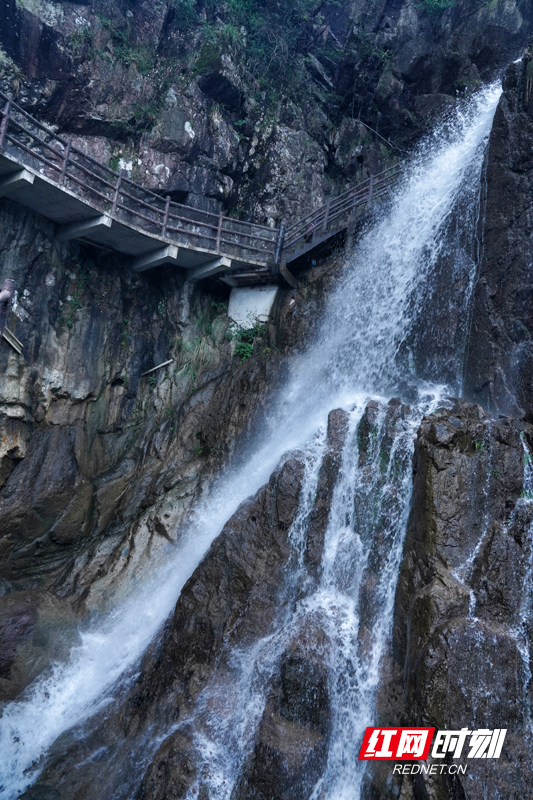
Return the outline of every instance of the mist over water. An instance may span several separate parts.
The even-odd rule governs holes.
[[[421,148],[389,208],[370,227],[347,262],[337,288],[332,293],[314,339],[304,354],[292,360],[290,376],[260,429],[252,450],[216,481],[198,505],[190,525],[165,565],[159,565],[123,604],[92,629],[84,631],[69,660],[34,682],[22,699],[7,706],[0,721],[0,798],[12,800],[36,778],[44,763],[46,752],[60,734],[90,717],[112,699],[118,682],[131,679],[132,670],[173,608],[183,586],[238,505],[265,483],[284,454],[298,447],[305,453],[306,475],[300,510],[290,533],[297,562],[293,573],[287,578],[287,593],[295,598],[274,632],[246,652],[234,653],[235,693],[221,700],[217,717],[197,710],[195,742],[204,759],[211,800],[228,800],[253,742],[254,732],[263,712],[267,689],[283,649],[299,631],[313,625],[323,632],[328,643],[327,658],[333,723],[326,768],[314,787],[313,800],[355,800],[363,776],[357,758],[363,728],[371,723],[380,662],[390,632],[394,595],[410,499],[413,438],[421,418],[448,394],[460,391],[464,330],[476,267],[476,222],[479,212],[479,188],[485,147],[501,89],[495,85],[482,91],[456,111]],[[301,557],[306,539],[306,526],[323,453],[328,412],[342,406],[350,415],[349,430],[327,530],[319,583],[311,587]],[[434,297],[431,287],[436,278],[450,292],[439,297],[439,309],[448,309],[457,321],[451,356],[447,354],[444,364],[430,347]],[[362,468],[357,428],[369,398],[377,398],[380,405],[372,445]],[[419,400],[396,420],[392,444],[386,403],[400,385],[416,386]],[[363,614],[359,598],[372,575],[373,608]],[[443,265],[450,269],[450,282],[442,275]],[[190,800],[198,796],[197,784],[189,794]],[[205,690],[215,696],[219,690],[216,685]]]

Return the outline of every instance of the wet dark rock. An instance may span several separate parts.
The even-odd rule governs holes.
[[[327,656],[327,638],[320,629],[310,626],[293,641],[284,653],[266,703],[253,754],[244,768],[232,795],[232,800],[249,800],[267,797],[271,800],[306,800],[326,766],[331,713],[329,702]]]
[[[357,436],[357,440],[359,456],[359,462],[361,466],[367,462],[371,454],[373,445],[377,437],[380,418],[384,413],[383,406],[377,401],[372,400],[367,405],[358,427]]]
[[[144,658],[134,685],[122,695],[118,705],[95,718],[83,736],[66,734],[54,746],[42,776],[43,784],[56,786],[67,796],[90,797],[112,793],[114,786],[131,786],[141,799],[183,797],[196,781],[200,791],[208,791],[199,741],[218,714],[224,713],[224,699],[238,681],[233,653],[251,651],[275,631],[286,614],[291,613],[300,595],[291,578],[297,556],[290,532],[299,507],[305,461],[297,453],[286,458],[259,492],[240,506],[185,585],[174,612]],[[277,657],[272,677],[265,689],[265,707],[251,754],[241,769],[234,798],[258,797],[267,790],[275,797],[307,797],[325,765],[331,720],[327,671],[328,640],[317,625],[294,631]],[[347,414],[338,409],[329,415],[327,442],[312,514],[313,547],[307,546],[306,559],[310,573],[316,575],[322,546],[327,507],[339,470],[342,450],[347,434]],[[129,755],[136,748],[144,753],[136,768],[128,771]],[[147,748],[146,741],[159,742],[156,753]],[[98,750],[97,765],[90,755]]]
[[[0,597],[0,638],[2,642],[2,648],[0,652],[0,703],[12,700],[41,672],[55,661],[66,658],[71,646],[77,642],[76,629],[76,618],[68,604],[50,593],[36,590],[10,592]]]
[[[307,542],[305,554],[305,562],[311,574],[316,578],[319,572],[322,559],[324,540],[334,489],[342,462],[342,454],[348,431],[348,414],[340,408],[329,413],[328,422],[326,449],[320,470],[315,501],[309,519],[307,530]]]
[[[40,784],[36,784],[27,790],[20,796],[19,800],[62,800],[60,792],[52,787]]]
[[[26,543],[35,541],[48,534],[50,539],[50,547],[84,535],[84,521],[88,520],[92,491],[81,486],[80,496],[76,502],[77,489],[82,480],[74,453],[74,444],[71,429],[57,426],[43,431],[41,436],[32,437],[24,460],[19,469],[12,474],[4,489],[0,503],[0,534],[4,551],[7,555],[8,540],[12,541],[13,555],[15,559]],[[5,577],[14,577],[9,571]],[[69,521],[69,509],[72,517]]]
[[[398,451],[394,457],[392,449],[409,410],[398,398],[392,398],[387,405],[374,401],[368,403],[356,432],[359,451],[359,465],[362,470],[359,480],[360,489],[355,496],[355,512],[357,531],[368,551],[367,565],[359,591],[359,603],[361,623],[359,646],[364,653],[371,638],[371,631],[382,613],[376,591],[382,565],[387,559],[391,548],[390,529],[390,519],[394,518],[398,511],[397,501],[398,497],[394,485],[394,473],[402,467],[397,461]],[[384,497],[379,521],[375,523],[372,537],[368,535],[368,520],[375,514],[375,495],[386,482],[390,485]],[[364,488],[370,484],[375,490],[369,494]]]
[[[220,104],[230,111],[235,113],[239,112],[242,106],[242,91],[236,86],[231,81],[226,75],[216,71],[204,75],[197,81],[200,88],[206,95]]]
[[[29,438],[29,432],[27,427],[22,420],[4,416],[1,423],[3,434],[2,441],[0,445],[0,488],[1,488],[19,461],[25,456],[27,445]]]
[[[173,268],[138,277],[131,274],[128,259],[56,242],[53,225],[3,200],[0,245],[4,265],[16,279],[19,299],[8,324],[24,344],[24,360],[4,343],[0,348],[0,577],[21,590],[40,586],[70,598],[81,612],[104,607],[109,599],[128,585],[136,568],[142,571],[143,553],[151,559],[164,549],[187,514],[202,480],[229,458],[236,438],[250,429],[252,417],[280,367],[280,359],[257,355],[243,363],[232,357],[224,299],[187,283]],[[174,364],[145,378],[140,374],[171,357]]]
[[[524,60],[509,67],[504,80],[504,92],[497,109],[489,144],[486,178],[486,210],[483,228],[483,248],[475,291],[470,340],[465,369],[465,392],[491,410],[503,413],[531,413],[533,392],[533,317],[530,298],[533,287],[531,264],[533,256],[530,233],[532,228],[531,201],[533,190],[533,158],[531,147],[533,136],[533,98],[528,81],[533,62],[533,56],[529,51]]]
[[[238,43],[220,34],[232,29],[225,4],[109,3],[105,1],[21,4],[8,0],[0,21],[0,41],[4,55],[0,64],[0,83],[5,90],[12,90],[25,107],[58,126],[61,132],[81,138],[77,144],[105,162],[128,164],[134,178],[175,199],[216,212],[223,208],[247,212],[263,221],[301,215],[354,180],[378,172],[391,162],[391,149],[369,127],[390,141],[397,157],[464,93],[471,91],[519,55],[531,33],[532,11],[528,0],[480,4],[475,0],[462,0],[434,15],[423,5],[404,0],[346,0],[321,6],[322,35],[318,35],[303,17],[297,49],[283,28],[270,31],[277,43],[270,67],[291,54],[291,71],[280,85],[265,67],[265,75],[249,68],[255,56],[243,50],[243,42],[255,34],[251,27],[238,30]],[[215,183],[224,188],[206,203],[201,186]],[[203,158],[203,174],[183,175],[187,167],[195,168]],[[268,101],[279,91],[286,95],[278,105]]]
[[[296,455],[287,459],[273,474],[268,484],[242,505],[229,521],[183,589],[172,617],[143,660],[139,677],[119,708],[104,714],[83,739],[66,737],[56,746],[41,780],[47,784],[57,786],[66,796],[93,797],[95,792],[111,793],[112,787],[134,781],[131,786],[143,799],[181,797],[194,779],[201,758],[188,719],[201,711],[203,702],[217,706],[217,695],[234,677],[231,661],[233,649],[251,647],[270,633],[291,596],[286,584],[293,555],[289,534],[298,506],[304,469],[303,461]],[[324,692],[324,677],[301,667],[305,635],[299,644],[295,642],[285,668],[285,703],[298,703],[288,699],[295,674],[305,673],[308,687],[315,681],[317,692]],[[128,760],[124,755],[136,746],[143,750],[145,762],[139,761],[138,769],[126,768]],[[308,708],[304,725],[324,727],[324,722],[314,718],[310,694],[300,701]],[[148,730],[152,741],[163,740],[155,754],[147,752],[143,737]],[[88,756],[96,750],[100,751],[96,766]],[[168,728],[180,724],[178,731],[168,734]],[[318,656],[310,653],[311,664],[317,663]]]
[[[183,589],[175,611],[171,635],[166,641],[161,658],[173,670],[155,668],[153,674],[146,675],[138,691],[148,691],[154,698],[167,689],[173,680],[188,676],[180,692],[185,704],[194,699],[206,683],[214,662],[223,647],[228,649],[237,644],[244,646],[266,635],[285,602],[283,576],[291,554],[288,532],[297,511],[304,466],[298,458],[289,458],[272,476],[268,485],[251,500],[242,505],[213,544],[204,560]]]
[[[168,738],[158,750],[145,776],[140,796],[152,798],[152,800],[167,800],[170,796],[176,800],[185,797],[197,776],[197,769],[194,744],[183,732],[179,731],[172,736]]]
[[[427,776],[391,782],[386,770],[377,766],[370,774],[368,791],[381,798],[404,796],[440,798],[470,797],[475,800],[489,796],[519,797],[530,792],[523,786],[531,751],[526,729],[530,690],[525,659],[531,656],[529,622],[523,617],[531,588],[528,577],[533,556],[531,536],[533,506],[522,497],[524,453],[519,431],[524,427],[509,419],[494,420],[485,416],[479,407],[460,400],[452,410],[440,410],[423,421],[417,437],[414,461],[414,494],[396,597],[393,649],[385,661],[385,676],[377,703],[382,725],[407,724],[430,725],[447,729],[508,728],[502,756],[498,761],[469,761],[466,775],[453,779]]]
[[[342,269],[344,262],[343,250],[340,250],[329,257],[315,259],[318,263],[313,266],[307,265],[300,273],[295,269],[299,282],[299,289],[287,289],[279,298],[278,306],[272,311],[276,325],[271,334],[275,337],[276,346],[285,352],[298,352],[299,348],[313,336],[317,320],[321,317],[329,296]]]

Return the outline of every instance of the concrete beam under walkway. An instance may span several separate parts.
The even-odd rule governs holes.
[[[143,255],[134,260],[133,267],[134,271],[139,272],[150,269],[165,263],[176,263],[178,258],[178,246],[174,245],[169,245],[157,249]]]
[[[107,215],[100,216],[91,218],[60,227],[58,238],[61,241],[67,241],[89,235],[103,229],[110,228],[113,221],[111,217]]]
[[[193,282],[206,278],[228,269],[231,267],[232,262],[230,258],[223,256],[220,258],[210,261],[188,271],[187,274],[187,279]]]
[[[26,188],[32,186],[34,182],[35,175],[26,169],[22,169],[5,177],[0,178],[0,196],[7,195],[21,188]]]

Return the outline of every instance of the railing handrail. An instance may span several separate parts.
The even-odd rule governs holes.
[[[7,116],[5,140],[19,153],[19,160],[27,166],[35,168],[25,154],[38,163],[42,172],[52,181],[64,187],[75,184],[74,193],[90,195],[83,198],[99,211],[112,214],[122,221],[124,216],[128,217],[128,224],[136,225],[145,230],[149,227],[149,233],[175,242],[174,234],[187,236],[200,247],[202,239],[244,252],[253,251],[255,260],[262,255],[265,263],[273,258],[277,246],[279,230],[270,226],[233,218],[172,201],[166,199],[85,153],[71,142],[37,120],[8,97],[4,92],[0,91],[0,99],[9,104],[7,113],[0,107],[0,120]],[[220,235],[215,235],[219,227],[219,218],[221,222]]]
[[[332,205],[337,204],[341,201],[346,201],[349,197],[363,192],[363,188],[369,185],[370,177],[360,182],[354,186],[346,190],[342,193],[331,198]],[[286,234],[299,227],[310,218],[320,213],[326,208],[326,203],[293,223],[286,228]],[[385,180],[384,176],[388,173],[401,172],[402,165],[398,163],[374,175],[374,187],[376,187],[378,178],[380,183]]]
[[[293,247],[300,240],[311,236],[310,243],[312,243],[317,232],[334,229],[333,222],[342,218],[349,218],[355,215],[356,211],[362,207],[369,207],[372,202],[388,193],[400,176],[403,168],[403,163],[398,163],[376,174],[372,175],[340,194],[329,198],[326,203],[292,224],[286,228],[285,239],[283,250],[286,251]]]
[[[151,235],[175,242],[179,237],[186,236],[197,246],[212,250],[214,241],[217,254],[223,244],[225,252],[235,247],[243,257],[247,252],[260,253],[253,259],[268,263],[277,258],[300,240],[320,231],[333,231],[333,223],[345,217],[354,216],[357,211],[388,193],[401,174],[403,164],[398,163],[367,178],[336,196],[328,198],[327,202],[290,225],[283,224],[283,243],[280,248],[280,229],[227,216],[222,213],[206,211],[173,201],[137,183],[122,172],[118,172],[89,155],[33,117],[12,100],[11,96],[0,91],[0,99],[6,104],[0,110],[1,149],[10,145],[21,153],[17,158],[26,166],[35,169],[35,162],[31,163],[24,153],[40,163],[40,172],[59,186],[74,192],[98,211],[109,214],[128,225],[139,227]],[[41,137],[40,132],[46,133],[47,142]]]

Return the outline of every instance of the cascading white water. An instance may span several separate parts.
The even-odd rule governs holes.
[[[314,588],[304,564],[308,521],[312,512],[323,453],[323,432],[305,449],[307,468],[298,514],[289,534],[295,551],[295,566],[287,576],[286,594],[298,599],[285,609],[274,630],[250,647],[232,655],[229,667],[223,667],[204,692],[195,712],[176,727],[194,731],[194,741],[202,763],[200,777],[189,790],[186,800],[199,800],[202,786],[207,786],[210,800],[230,800],[252,750],[270,686],[278,670],[280,658],[302,632],[319,629],[327,638],[330,706],[332,721],[327,764],[311,795],[312,800],[353,800],[358,797],[365,764],[358,761],[358,752],[365,727],[372,722],[373,701],[379,678],[380,662],[390,629],[396,581],[401,555],[411,488],[411,462],[413,438],[421,418],[439,399],[434,393],[423,398],[415,409],[387,405],[385,398],[380,398],[379,412],[372,426],[369,446],[361,465],[360,424],[369,398],[362,395],[349,409],[349,428],[326,531],[320,580]],[[361,587],[368,577],[373,576],[373,610],[360,608]],[[388,441],[393,429],[394,441]]]
[[[424,289],[444,248],[443,233],[465,184],[478,185],[485,145],[500,92],[496,86],[480,92],[427,142],[390,208],[362,238],[330,300],[316,338],[304,354],[293,362],[291,376],[262,427],[251,453],[243,456],[239,465],[222,476],[204,498],[173,556],[130,595],[127,601],[96,628],[85,631],[67,663],[55,665],[50,674],[37,680],[20,701],[5,707],[0,723],[0,798],[12,800],[38,776],[46,751],[61,733],[84,720],[111,700],[117,681],[131,671],[173,607],[183,585],[238,504],[264,484],[284,453],[314,440],[317,431],[324,428],[329,410],[340,407],[350,409],[352,426],[327,532],[322,577],[318,589],[295,610],[291,627],[308,614],[320,619],[331,643],[330,667],[335,716],[327,769],[316,795],[336,800],[353,799],[358,780],[355,747],[361,728],[370,721],[380,658],[389,631],[395,584],[410,493],[409,467],[414,429],[445,387],[422,385],[414,372],[408,378],[419,385],[421,400],[400,429],[387,464],[389,472],[378,481],[383,509],[394,485],[395,497],[381,523],[388,525],[389,555],[378,580],[378,610],[366,656],[354,660],[358,626],[357,592],[373,545],[366,526],[364,535],[359,519],[367,497],[376,487],[361,478],[356,465],[356,429],[366,398],[388,394],[406,377],[405,363],[400,369],[398,355],[424,305]],[[260,713],[262,693],[252,690],[259,665],[267,676],[274,651],[259,644],[255,654],[243,654],[243,683],[249,687],[239,724],[241,746],[230,760],[236,770],[250,741],[250,721]],[[220,745],[206,729],[204,736],[206,753],[213,753]],[[213,787],[213,797],[228,797],[227,789]],[[342,678],[350,658],[351,683]],[[216,785],[227,787],[235,778],[234,773]],[[274,634],[276,653],[282,646],[280,635]],[[344,566],[348,561],[352,566],[348,579]],[[303,507],[298,519],[306,519]]]

